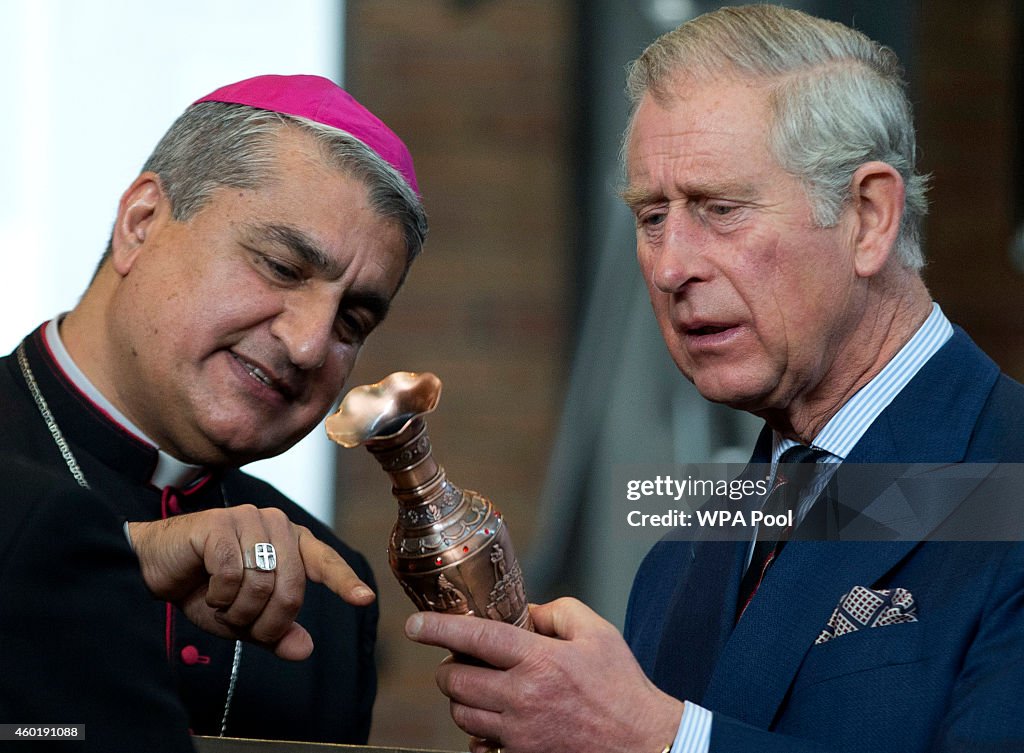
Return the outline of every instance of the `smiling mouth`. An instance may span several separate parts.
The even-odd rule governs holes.
[[[278,392],[283,392],[271,377],[266,374],[261,368],[247,361],[234,353],[230,354],[237,360],[254,379],[260,382],[269,388],[273,389]]]

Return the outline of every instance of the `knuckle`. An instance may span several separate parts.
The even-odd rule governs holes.
[[[222,612],[220,615],[219,621],[231,628],[238,630],[247,626],[251,621],[251,616],[243,611],[230,609]]]
[[[292,617],[298,614],[302,607],[303,603],[303,594],[289,589],[275,595],[277,603],[281,610]]]
[[[311,532],[309,528],[299,524],[291,523],[292,532],[297,542],[301,544],[308,540],[319,541],[315,535]]]
[[[211,521],[215,524],[223,524],[231,519],[232,515],[230,508],[210,508],[212,509],[203,510],[173,517],[167,519],[168,524],[186,520],[192,521],[199,520],[206,522]]]
[[[450,675],[449,664],[443,662],[435,669],[435,682],[443,694],[450,695],[448,691],[450,684],[449,673]]]
[[[285,524],[289,524],[290,522],[286,514],[280,508],[272,507],[268,507],[266,508],[259,508],[259,513],[267,522],[278,525]]]
[[[320,556],[320,564],[325,569],[334,569],[340,566],[347,566],[347,564],[341,556],[332,548],[324,544]]]
[[[240,587],[244,577],[244,573],[241,568],[228,567],[223,569],[216,574],[221,584],[225,587],[236,590]]]
[[[248,588],[252,595],[263,600],[268,599],[274,592],[275,586],[275,582],[271,574],[264,574],[262,573],[257,576],[253,577],[252,581]]]
[[[238,505],[228,509],[237,517],[249,518],[258,515],[259,510],[255,505],[248,503]]]
[[[249,638],[254,641],[261,644],[271,644],[281,637],[281,630],[272,625],[258,625],[253,626],[249,632]]]
[[[227,540],[221,540],[215,543],[212,559],[217,569],[216,574],[228,583],[235,584],[241,581],[243,574],[242,564],[237,556],[238,552],[236,544]]]
[[[435,674],[435,678],[438,685],[444,694],[453,699],[464,698],[466,687],[466,679],[463,672],[458,671],[457,666],[453,665],[439,667]]]
[[[470,708],[454,700],[450,702],[450,713],[452,718],[456,725],[465,731],[470,733],[470,728],[472,721]]]
[[[486,629],[488,626],[484,621],[477,619],[465,621],[465,626],[467,637],[472,645],[477,646],[483,644],[486,640]]]

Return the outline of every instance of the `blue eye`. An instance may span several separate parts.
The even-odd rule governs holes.
[[[651,228],[659,226],[665,222],[667,217],[667,211],[663,208],[656,208],[642,212],[637,215],[636,221],[638,227]]]

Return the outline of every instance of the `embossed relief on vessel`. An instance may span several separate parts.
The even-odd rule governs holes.
[[[491,548],[490,560],[494,567],[495,584],[490,591],[486,610],[488,617],[506,622],[514,620],[526,605],[525,591],[521,569],[518,561],[512,562],[510,567],[506,559],[504,549],[496,542]]]
[[[413,535],[416,531],[406,527],[396,527],[392,533],[392,544],[400,553],[409,555],[426,554],[457,545],[472,536],[485,523],[489,510],[487,501],[478,496],[473,496],[470,500],[468,506],[453,519],[446,522],[442,519],[431,526],[428,533],[419,536]],[[491,526],[496,529],[501,521]],[[467,497],[473,492],[466,492]]]
[[[487,498],[473,491],[464,491],[448,481],[444,468],[434,459],[423,415],[435,409],[441,389],[440,381],[432,374],[395,373],[378,384],[354,388],[345,399],[336,414],[327,420],[328,436],[346,448],[364,444],[392,479],[392,491],[399,504],[398,519],[389,538],[389,560],[394,573],[417,609],[475,615],[501,620],[532,630],[521,570],[501,515]]]

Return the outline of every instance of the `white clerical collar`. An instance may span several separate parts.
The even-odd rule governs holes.
[[[170,486],[183,489],[207,473],[204,467],[186,463],[173,457],[161,449],[103,395],[92,383],[74,362],[63,343],[59,331],[59,323],[63,315],[49,321],[44,331],[44,338],[58,365],[72,384],[114,422],[139,440],[157,450],[158,460],[150,481],[153,486],[160,488]]]

